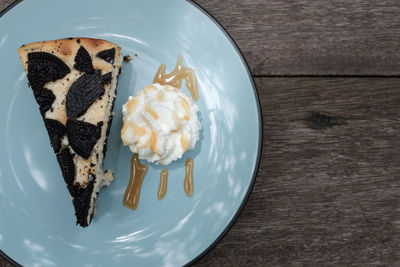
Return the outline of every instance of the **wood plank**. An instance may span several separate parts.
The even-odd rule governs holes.
[[[400,69],[400,15],[400,2],[396,0],[369,1],[363,0],[334,0],[330,1],[320,0],[244,0],[240,1],[234,0],[221,1],[217,0],[195,0],[215,17],[226,28],[243,52],[250,65],[251,70],[254,75],[400,75]]]
[[[364,78],[360,79],[320,78],[257,78],[256,82],[260,95],[264,124],[264,140],[261,163],[254,189],[244,210],[230,231],[214,249],[198,262],[196,266],[278,266],[292,265],[299,266],[330,264],[334,266],[372,264],[400,265],[400,163],[400,79]],[[320,116],[311,116],[312,112],[320,112]]]

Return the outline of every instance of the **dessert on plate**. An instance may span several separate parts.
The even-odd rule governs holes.
[[[197,80],[193,69],[183,66],[181,56],[179,56],[174,70],[166,75],[166,64],[161,64],[151,84],[142,89],[134,96],[130,96],[128,100],[122,107],[123,119],[123,127],[121,131],[121,138],[124,145],[129,146],[130,150],[134,153],[131,160],[131,175],[123,199],[123,204],[134,211],[137,207],[140,195],[141,186],[147,171],[147,165],[141,164],[140,159],[165,165],[181,158],[185,152],[194,148],[199,139],[201,125],[197,115],[199,109],[193,100],[198,101]],[[192,158],[187,158],[185,164],[186,175],[184,181],[185,194],[190,198],[193,194],[193,168],[194,164]],[[160,174],[160,183],[157,195],[159,200],[163,199],[167,191],[168,171],[165,167]],[[191,93],[192,99],[181,90],[182,80],[185,80],[187,89]]]
[[[21,46],[18,50],[19,55],[41,114],[64,179],[72,199],[78,224],[83,227],[88,226],[96,212],[96,201],[101,187],[110,183],[113,179],[113,173],[109,170],[103,171],[102,167],[106,149],[107,138],[112,118],[112,111],[115,98],[118,76],[121,70],[122,59],[121,48],[117,45],[104,40],[87,38],[69,38],[56,40],[36,42]]]

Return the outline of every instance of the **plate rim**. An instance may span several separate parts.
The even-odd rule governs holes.
[[[238,55],[242,63],[245,68],[251,84],[256,102],[259,127],[258,131],[259,137],[257,151],[256,165],[255,165],[250,183],[245,196],[242,201],[242,202],[232,218],[225,228],[221,233],[206,249],[183,266],[191,266],[202,258],[212,250],[222,239],[229,231],[237,220],[247,203],[253,189],[260,165],[262,151],[263,137],[263,119],[259,95],[248,63],[239,47],[227,30],[224,27],[213,15],[199,4],[193,0],[185,0],[190,4],[191,4],[210,19],[221,31],[225,36],[232,46]]]
[[[222,239],[229,231],[237,220],[247,203],[253,189],[260,165],[262,151],[263,137],[263,118],[259,95],[248,63],[243,54],[243,53],[233,38],[220,22],[208,11],[198,3],[193,0],[186,0],[186,2],[190,4],[210,19],[221,31],[229,41],[239,57],[244,67],[249,78],[256,102],[257,113],[259,125],[258,133],[259,133],[256,162],[248,189],[239,207],[232,218],[224,229],[208,247],[195,257],[183,266],[190,266],[197,262],[211,251]],[[16,0],[0,12],[0,18],[14,7],[24,0]],[[11,264],[18,266],[23,266],[17,262],[0,249],[0,255]]]

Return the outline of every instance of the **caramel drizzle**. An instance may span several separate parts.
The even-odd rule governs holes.
[[[165,62],[161,64],[154,78],[153,83],[158,83],[162,85],[169,85],[173,86],[177,88],[181,88],[181,84],[183,79],[185,79],[187,88],[191,94],[193,99],[197,101],[198,99],[198,94],[197,83],[195,73],[193,69],[182,66],[182,56],[180,55],[177,60],[175,68],[172,73],[166,74],[166,67]]]
[[[185,192],[188,197],[192,197],[194,191],[193,176],[193,170],[194,164],[192,159],[190,158],[188,158],[185,162],[185,170],[186,172],[184,182],[184,188]]]
[[[158,194],[157,195],[159,200],[163,199],[165,195],[167,190],[168,176],[168,171],[167,169],[163,169],[161,172],[160,177],[160,182],[158,190]]]
[[[175,68],[172,73],[166,74],[166,67],[165,62],[161,64],[154,78],[153,83],[158,83],[162,85],[170,85],[177,88],[181,88],[182,80],[186,79],[186,86],[194,100],[198,101],[198,91],[196,78],[194,70],[183,66],[182,61],[182,56],[178,56]],[[132,157],[131,162],[131,168],[130,179],[123,198],[123,204],[134,211],[137,208],[140,196],[141,186],[148,169],[148,165],[141,164],[141,163],[136,152]],[[194,164],[192,159],[188,158],[185,163],[185,170],[186,172],[184,182],[184,189],[187,196],[192,197],[194,191],[193,176],[193,170]],[[168,179],[168,169],[163,169],[160,175],[160,182],[157,195],[159,200],[163,199],[166,195]]]
[[[148,165],[141,164],[141,163],[136,152],[132,157],[131,162],[131,168],[130,179],[124,195],[123,201],[123,205],[133,210],[137,208],[140,196],[140,192],[143,181],[148,169]]]

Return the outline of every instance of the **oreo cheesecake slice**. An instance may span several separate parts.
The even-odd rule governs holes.
[[[18,52],[41,114],[64,179],[72,199],[78,224],[84,227],[88,226],[96,212],[95,207],[98,194],[102,186],[109,185],[113,178],[113,173],[109,170],[104,172],[102,168],[104,158],[106,151],[106,143],[112,118],[112,111],[116,93],[116,88],[123,58],[120,47],[105,40],[86,38],[70,38],[48,41],[44,41],[27,44],[19,48]]]

